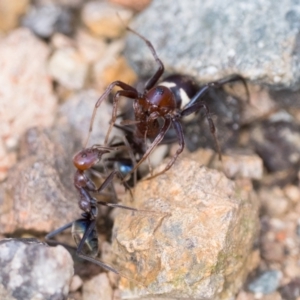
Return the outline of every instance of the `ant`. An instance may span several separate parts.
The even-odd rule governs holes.
[[[243,77],[235,75],[216,81],[208,83],[198,90],[193,96],[188,103],[181,107],[182,101],[177,100],[182,96],[170,88],[160,84],[156,85],[160,78],[164,72],[164,66],[162,62],[158,57],[156,52],[151,42],[134,30],[126,26],[126,29],[136,35],[146,43],[158,65],[158,69],[145,85],[142,93],[140,93],[133,87],[121,81],[115,81],[110,84],[96,103],[92,116],[89,131],[88,140],[92,129],[93,123],[97,109],[112,91],[115,86],[122,89],[117,91],[113,98],[113,109],[111,122],[105,140],[106,145],[111,130],[117,119],[117,112],[119,97],[122,96],[133,100],[133,107],[135,120],[127,120],[122,124],[134,124],[136,127],[136,137],[142,139],[148,138],[153,140],[151,144],[145,152],[143,156],[130,173],[134,172],[140,165],[150,155],[157,145],[161,143],[164,137],[172,125],[175,130],[179,147],[174,155],[163,170],[152,176],[146,179],[150,179],[166,172],[175,162],[177,158],[183,151],[185,144],[183,130],[181,123],[181,119],[198,111],[203,110],[209,125],[210,131],[213,136],[220,159],[222,158],[220,149],[216,135],[216,130],[207,105],[202,99],[205,94],[212,88],[220,88],[225,84],[237,81],[242,81],[246,89],[249,97],[247,85]],[[161,125],[160,119],[163,121]]]
[[[80,219],[69,223],[47,234],[45,238],[48,243],[55,244],[61,244],[52,238],[65,230],[71,227],[72,235],[77,246],[76,255],[81,258],[122,276],[125,276],[110,266],[100,261],[95,259],[99,251],[97,231],[96,228],[96,222],[98,214],[98,205],[102,205],[114,208],[121,208],[133,211],[140,211],[137,209],[122,205],[97,200],[90,195],[90,192],[101,193],[112,181],[115,175],[122,177],[119,171],[113,170],[104,181],[98,189],[96,187],[93,181],[86,176],[85,172],[93,167],[98,162],[101,160],[103,155],[117,149],[115,148],[96,145],[83,149],[73,157],[73,161],[74,165],[77,169],[74,176],[74,185],[80,196],[78,204],[80,208],[83,212]],[[126,182],[124,182],[125,187],[129,188]],[[69,248],[71,246],[62,244]]]

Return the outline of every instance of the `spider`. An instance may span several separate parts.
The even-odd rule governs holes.
[[[127,120],[122,124],[134,124],[136,128],[135,132],[136,138],[143,139],[152,139],[153,141],[145,152],[143,156],[130,172],[134,172],[140,165],[144,161],[148,158],[157,145],[161,143],[168,130],[172,125],[176,133],[179,147],[174,155],[163,170],[147,178],[150,179],[164,173],[169,170],[183,150],[185,145],[183,130],[181,123],[182,118],[199,111],[203,110],[209,125],[210,131],[213,136],[220,159],[221,161],[221,153],[216,134],[216,130],[207,105],[202,99],[209,89],[214,88],[219,88],[228,83],[238,81],[242,81],[246,88],[249,97],[248,89],[244,78],[238,75],[234,75],[220,80],[208,83],[200,88],[193,96],[188,103],[184,105],[184,101],[179,101],[183,98],[180,94],[180,87],[175,90],[162,84],[157,84],[164,71],[164,66],[162,62],[158,57],[156,52],[151,42],[137,32],[127,26],[126,29],[136,35],[144,41],[151,52],[158,66],[157,70],[144,86],[144,90],[140,93],[133,87],[121,81],[115,81],[111,83],[100,97],[96,103],[93,112],[90,125],[88,139],[93,127],[93,123],[97,109],[112,91],[114,87],[118,87],[122,89],[117,91],[113,98],[113,110],[110,125],[105,138],[105,144],[106,144],[112,128],[116,122],[119,97],[122,96],[133,100],[133,107],[135,120]]]

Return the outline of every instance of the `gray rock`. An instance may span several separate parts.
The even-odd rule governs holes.
[[[123,299],[163,298],[178,299],[232,299],[243,283],[254,261],[251,262],[253,241],[257,233],[258,223],[258,204],[254,193],[249,190],[249,182],[245,186],[237,186],[233,182],[217,171],[208,169],[189,159],[180,158],[172,168],[164,174],[151,180],[139,182],[134,191],[134,202],[130,202],[130,197],[124,203],[147,211],[147,213],[138,212],[133,215],[120,210],[115,220],[113,239],[113,250],[118,255],[121,274],[132,280],[138,281],[141,285],[123,283],[121,287]]]
[[[69,285],[74,272],[72,259],[69,253],[62,246],[50,247],[33,239],[5,239],[0,242],[0,291],[1,299],[12,300],[25,300],[40,299],[47,300],[54,299],[61,300],[66,299],[69,289]]]
[[[164,1],[154,0],[150,6],[138,16],[132,27],[151,41],[165,65],[168,72],[179,72],[194,76],[201,82],[212,81],[233,73],[238,73],[248,79],[278,87],[299,87],[300,78],[299,57],[299,27],[300,5],[298,1],[287,0],[283,2],[275,2],[270,0],[242,1],[219,0],[211,1]],[[138,73],[144,76],[149,76],[157,67],[149,50],[139,38],[130,34],[128,39],[126,55]]]
[[[278,288],[280,280],[282,276],[281,272],[276,270],[270,270],[272,271],[267,271],[262,274],[256,279],[248,285],[248,288],[251,292],[256,293],[268,294],[273,292]]]
[[[23,26],[27,27],[31,30],[37,35],[43,38],[48,38],[56,32],[60,32],[68,35],[72,33],[72,16],[71,11],[66,8],[53,4],[47,4],[45,5],[32,6],[25,17],[24,17],[22,22]]]

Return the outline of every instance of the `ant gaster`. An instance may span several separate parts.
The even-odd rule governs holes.
[[[74,156],[73,161],[76,170],[74,178],[74,185],[78,191],[80,196],[78,205],[83,212],[81,218],[75,221],[69,223],[56,230],[53,231],[45,237],[46,241],[52,244],[60,244],[52,238],[65,230],[71,227],[72,235],[77,246],[76,255],[82,258],[108,270],[125,277],[125,276],[110,266],[100,261],[95,259],[99,251],[97,231],[96,228],[96,221],[98,214],[98,205],[102,205],[114,208],[121,208],[134,211],[138,211],[137,209],[126,206],[97,200],[90,195],[90,192],[99,193],[103,191],[110,183],[111,185],[114,175],[120,175],[119,171],[113,170],[98,189],[93,182],[84,172],[88,170],[96,163],[101,160],[102,156],[103,155],[116,148],[114,148],[95,145],[90,148],[84,149]],[[71,246],[64,245],[69,248]],[[126,188],[126,183],[124,183]]]
[[[198,111],[202,109],[205,114],[219,154],[219,158],[221,161],[221,153],[216,134],[216,130],[207,105],[202,99],[209,89],[214,88],[219,88],[228,83],[238,81],[243,81],[249,97],[248,89],[245,81],[240,75],[234,75],[230,77],[213,82],[208,83],[201,88],[183,108],[180,107],[181,104],[176,101],[177,97],[171,89],[162,85],[155,86],[164,72],[164,66],[162,62],[158,57],[156,52],[150,41],[135,31],[128,27],[125,28],[139,37],[146,43],[158,65],[158,69],[145,85],[144,90],[141,94],[133,87],[121,81],[115,81],[110,84],[96,103],[90,123],[89,134],[92,130],[93,123],[97,109],[112,91],[115,86],[122,88],[114,94],[113,101],[113,108],[112,117],[109,129],[106,136],[105,143],[106,144],[111,130],[117,118],[117,110],[120,95],[134,100],[133,105],[135,120],[127,123],[136,125],[136,136],[139,138],[150,138],[154,139],[142,157],[131,172],[137,169],[142,162],[150,155],[155,148],[163,139],[172,124],[174,128],[178,139],[179,147],[174,155],[163,170],[153,176],[146,178],[149,179],[157,176],[168,170],[174,163],[179,155],[183,151],[185,144],[183,130],[182,126],[180,122],[182,118]],[[163,124],[160,125],[159,119],[163,120]]]

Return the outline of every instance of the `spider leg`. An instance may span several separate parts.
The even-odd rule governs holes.
[[[127,174],[123,180],[123,181],[128,179],[126,177],[131,174],[140,166],[142,162],[146,160],[147,158],[152,152],[155,148],[163,139],[171,124],[171,120],[170,119],[166,119],[165,118],[163,127],[162,127],[160,132],[151,144],[140,160],[131,171]]]
[[[210,114],[209,111],[209,109],[206,103],[202,101],[198,102],[197,102],[187,108],[183,109],[180,114],[182,116],[180,117],[186,116],[197,111],[201,109],[204,109],[205,115],[209,124],[210,131],[213,136],[219,156],[219,160],[221,161],[222,160],[222,156],[220,147],[216,134],[216,129]]]
[[[157,71],[155,73],[148,81],[145,86],[145,89],[146,91],[152,88],[158,81],[164,72],[164,66],[162,62],[158,57],[156,52],[151,42],[148,40],[143,36],[134,30],[127,26],[126,25],[126,29],[136,35],[144,41],[152,53],[153,56],[155,60],[158,65],[159,66]]]
[[[156,177],[164,173],[172,167],[172,166],[175,162],[177,158],[182,152],[184,148],[185,144],[182,126],[178,120],[174,119],[173,121],[172,119],[172,123],[176,132],[178,139],[179,147],[174,155],[167,165],[162,171],[157,173],[150,177],[147,177],[146,180],[148,180]]]
[[[111,92],[114,87],[117,86],[124,90],[125,91],[131,91],[136,93],[136,95],[138,94],[137,90],[133,87],[123,82],[119,81],[114,81],[108,86],[104,92],[97,101],[95,105],[90,123],[88,135],[87,139],[85,143],[84,148],[86,148],[89,140],[89,138],[93,128],[93,124],[95,117],[97,109],[101,104],[107,97]]]
[[[183,109],[183,110],[187,109],[192,106],[203,97],[210,88],[219,88],[228,83],[239,81],[243,81],[242,82],[246,90],[247,96],[247,102],[249,102],[250,96],[249,90],[247,84],[245,80],[242,76],[238,75],[232,75],[232,76],[213,82],[208,83],[201,88],[191,100]]]
[[[113,106],[112,117],[110,123],[110,125],[105,138],[104,144],[107,144],[108,138],[113,126],[114,126],[116,120],[118,116],[117,115],[117,111],[119,99],[120,96],[123,96],[132,99],[136,99],[138,96],[138,94],[136,90],[135,91],[131,90],[121,90],[123,91],[119,91],[114,95],[113,102]]]

